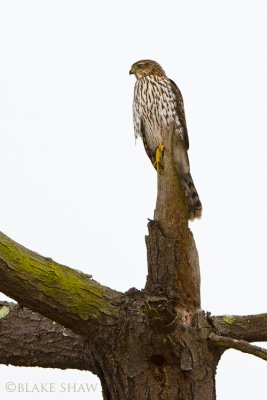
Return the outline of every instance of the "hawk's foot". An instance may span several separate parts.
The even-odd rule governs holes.
[[[165,146],[163,145],[161,145],[156,148],[155,157],[155,163],[154,161],[153,165],[159,174],[161,172],[161,168],[162,166],[161,162],[163,157],[163,154]]]

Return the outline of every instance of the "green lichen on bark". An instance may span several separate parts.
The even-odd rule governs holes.
[[[65,308],[83,320],[87,320],[93,318],[97,318],[101,315],[110,315],[114,312],[114,308],[111,304],[111,300],[114,296],[114,292],[95,281],[90,276],[71,268],[57,263],[50,258],[43,257],[36,253],[29,250],[12,240],[2,233],[0,233],[0,259],[2,263],[2,275],[5,268],[9,277],[12,292],[8,293],[8,283],[5,293],[12,296],[15,300],[19,301],[14,290],[15,282],[19,280],[19,285],[30,292],[34,289],[36,300],[42,303],[46,302],[64,305]]]
[[[235,319],[233,316],[229,315],[225,315],[222,317],[222,321],[225,323],[230,325],[234,323]]]
[[[9,313],[9,307],[5,306],[4,306],[0,308],[0,319],[1,319],[8,315]]]

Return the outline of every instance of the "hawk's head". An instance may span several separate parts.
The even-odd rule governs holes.
[[[130,68],[129,74],[135,74],[136,78],[140,79],[146,76],[150,75],[165,76],[165,73],[161,66],[156,62],[152,60],[140,60],[132,65],[131,70]]]

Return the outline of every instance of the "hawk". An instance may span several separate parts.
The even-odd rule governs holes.
[[[188,219],[201,218],[202,206],[191,176],[188,156],[189,142],[183,100],[180,90],[174,82],[166,76],[165,72],[157,62],[150,60],[142,60],[133,64],[129,73],[135,75],[137,79],[135,84],[133,106],[133,114],[135,137],[141,136],[147,154],[157,171],[160,172],[160,161],[164,146],[162,142],[162,136],[164,129],[174,124],[176,138],[174,152],[174,158],[175,166],[185,192],[188,206]]]

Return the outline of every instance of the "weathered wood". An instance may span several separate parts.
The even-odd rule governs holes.
[[[200,309],[200,277],[198,255],[193,236],[188,226],[188,213],[187,204],[184,191],[179,177],[174,166],[173,155],[173,143],[175,139],[174,132],[174,126],[165,131],[163,142],[165,147],[161,173],[158,174],[158,190],[155,214],[155,220],[148,223],[149,234],[146,239],[148,266],[148,273],[146,287],[146,291],[153,295],[161,295],[173,300],[179,308],[189,312],[194,312]]]
[[[175,143],[177,140],[175,132],[175,126],[171,125],[164,133],[163,138],[164,150],[160,173],[158,173],[157,186],[157,194],[156,207],[154,215],[154,219],[158,221],[162,232],[165,237],[176,239],[187,236],[188,224],[188,209],[185,194],[174,163],[173,152]]]

